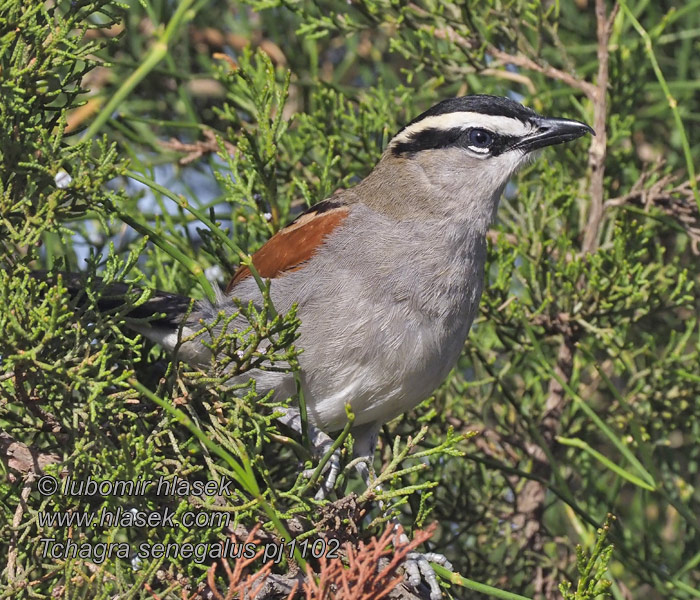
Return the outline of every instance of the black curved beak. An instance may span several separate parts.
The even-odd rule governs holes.
[[[524,151],[528,152],[548,146],[571,141],[589,133],[595,136],[595,132],[591,127],[584,123],[577,121],[568,119],[539,117],[532,121],[536,127],[535,131],[517,143],[515,147]]]

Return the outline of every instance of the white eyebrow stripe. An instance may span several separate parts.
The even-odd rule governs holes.
[[[494,115],[488,115],[475,112],[462,111],[430,116],[407,127],[391,140],[391,145],[410,141],[411,137],[427,129],[441,129],[446,130],[456,128],[482,127],[499,134],[520,137],[524,136],[532,132],[533,127],[516,118]]]

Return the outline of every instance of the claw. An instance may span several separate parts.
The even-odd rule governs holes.
[[[325,479],[321,484],[314,497],[318,501],[325,499],[335,486],[336,481],[340,470],[340,453],[337,449],[331,456],[321,473],[328,473]]]
[[[443,555],[438,553],[431,552],[427,552],[422,555],[427,561],[436,563],[449,571],[454,571],[454,568],[450,561]]]
[[[325,480],[320,486],[315,496],[315,500],[322,500],[326,498],[335,485],[340,469],[340,453],[337,449],[332,455],[322,470],[321,474],[328,473]],[[333,442],[329,436],[321,430],[314,426],[309,424],[308,431],[310,441],[313,447],[313,456],[319,460],[330,450]],[[302,432],[301,418],[297,407],[287,407],[279,410],[283,413],[278,417],[278,421],[300,433]],[[314,468],[303,471],[302,475],[307,478],[311,478],[316,469]]]
[[[408,582],[412,587],[417,588],[424,580],[430,589],[430,600],[442,600],[442,593],[436,575],[426,555],[419,553],[409,553],[404,563],[404,568],[407,576]]]
[[[418,588],[423,580],[427,584],[430,590],[430,600],[442,600],[442,595],[437,576],[430,562],[434,562],[450,571],[453,571],[453,567],[449,560],[442,554],[430,552],[424,553],[412,552],[407,555],[403,565],[408,584],[414,588]],[[407,543],[409,538],[402,532],[400,536],[400,543]]]
[[[412,558],[416,553],[410,553],[407,557],[403,564],[406,578],[410,586],[416,588],[420,585],[422,580],[421,571],[418,561],[414,558]]]
[[[338,475],[340,471],[340,453],[337,449],[331,455],[328,461],[322,469],[321,474],[327,474],[325,480],[321,483],[317,492],[314,497],[318,501],[325,499],[335,486]],[[302,475],[308,479],[312,477],[315,471],[315,467],[303,471]],[[321,447],[316,449],[317,453],[322,457],[329,449],[330,445],[327,447]]]

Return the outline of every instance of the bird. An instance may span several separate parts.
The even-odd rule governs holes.
[[[347,425],[346,403],[352,408],[354,453],[367,459],[357,468],[369,484],[371,463],[381,426],[429,397],[456,365],[478,308],[483,289],[487,251],[486,234],[494,220],[501,195],[510,178],[548,146],[565,143],[595,131],[585,123],[573,119],[545,117],[510,98],[485,95],[470,95],[442,100],[406,124],[391,139],[373,170],[352,188],[339,190],[299,215],[251,256],[259,277],[269,281],[270,298],[281,315],[296,305],[298,318],[299,375],[313,443],[324,450],[330,448],[330,435]],[[249,266],[240,266],[227,287],[213,303],[203,299],[190,306],[190,298],[159,292],[138,308],[139,316],[162,314],[148,323],[134,320],[137,331],[193,367],[211,368],[212,352],[195,334],[204,322],[213,322],[221,311],[231,316],[250,301],[260,306],[264,296]],[[287,371],[255,369],[235,379],[254,378],[257,392],[287,399],[296,393],[295,377]],[[340,466],[336,457],[317,497],[322,499],[332,488]],[[298,409],[291,405],[279,420],[300,431],[301,421]],[[441,598],[434,575],[427,575],[432,600]],[[408,579],[414,586],[421,581],[414,566]],[[232,324],[247,327],[241,315]]]
[[[351,405],[355,418],[352,431],[356,446],[371,456],[380,426],[417,405],[440,385],[457,361],[478,308],[483,286],[487,235],[503,191],[510,178],[542,148],[575,139],[594,130],[576,120],[543,117],[519,103],[504,97],[472,95],[443,100],[411,121],[396,134],[369,175],[352,188],[340,190],[307,210],[274,235],[251,258],[261,278],[270,279],[270,295],[277,312],[284,313],[296,303],[299,319],[300,377],[310,423],[326,433],[341,430],[347,421],[345,405]],[[171,294],[170,306],[162,293],[153,299],[153,307],[167,312],[167,319],[140,326],[139,332],[172,353],[177,346],[179,358],[192,366],[207,368],[211,358],[210,350],[197,338],[180,344],[178,337],[185,338],[201,328],[200,322],[211,322],[220,311],[230,314],[238,311],[239,301],[261,303],[261,291],[248,266],[241,266],[215,304],[200,300],[182,323],[188,302]],[[290,373],[256,370],[245,375],[255,379],[258,392],[288,397],[295,394],[295,381]]]

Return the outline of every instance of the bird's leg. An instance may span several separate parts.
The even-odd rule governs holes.
[[[441,600],[442,596],[436,574],[429,562],[434,562],[451,571],[453,567],[444,555],[430,552],[426,553],[412,552],[407,555],[403,564],[408,583],[416,589],[423,580],[430,587],[430,600]],[[381,493],[381,486],[373,483],[374,475],[373,462],[379,429],[378,425],[372,424],[358,427],[352,429],[354,440],[354,457],[364,459],[357,462],[355,468],[362,477],[367,487]],[[399,538],[399,544],[408,544],[408,537],[402,532]],[[398,518],[393,518],[391,522],[396,532],[400,526]],[[380,510],[385,511],[386,509],[383,502],[379,501]]]
[[[321,484],[315,496],[315,500],[321,500],[325,498],[335,486],[336,480],[340,470],[340,454],[338,449],[331,456],[322,473],[327,473],[325,480]],[[319,458],[325,455],[331,448],[333,441],[327,434],[308,422],[307,427],[309,441],[315,453]],[[300,411],[297,407],[287,407],[277,409],[284,413],[277,418],[278,422],[282,423],[301,435],[302,433],[302,423]],[[314,469],[304,471],[305,476],[310,478],[314,471]]]
[[[371,482],[374,478],[374,470],[373,463],[380,426],[373,423],[359,426],[350,429],[354,439],[353,449],[353,455],[355,459],[362,459],[355,463],[355,469],[362,478],[367,488],[371,488]],[[381,492],[381,486],[374,486],[375,489]],[[384,510],[383,504],[380,500],[380,508]]]

